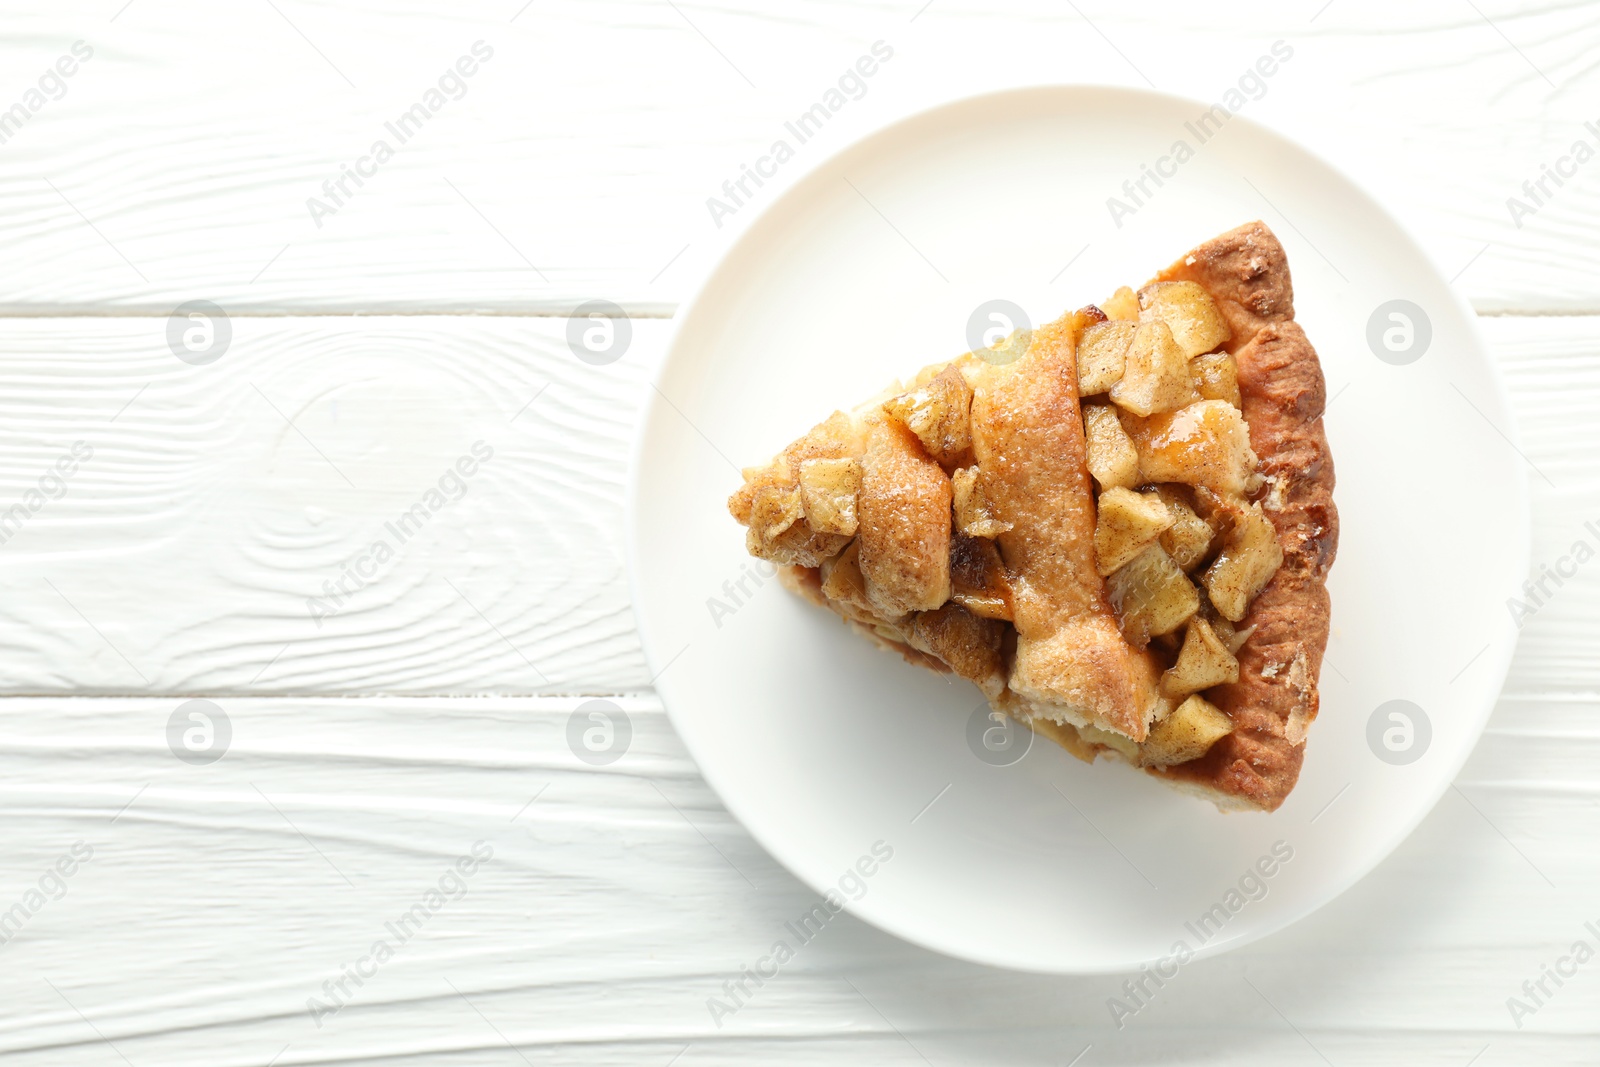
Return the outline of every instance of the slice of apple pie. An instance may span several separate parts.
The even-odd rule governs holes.
[[[785,584],[916,664],[956,674],[976,684],[997,712],[1025,723],[1086,761],[1106,752],[1228,809],[1276,810],[1296,783],[1309,724],[1318,712],[1318,677],[1330,621],[1325,581],[1338,542],[1333,469],[1321,423],[1326,391],[1316,353],[1294,320],[1289,270],[1281,243],[1257,221],[1201,244],[1135,293],[1129,288],[996,347],[933,365],[851,411],[834,413],[762,467],[748,469],[728,504],[753,555],[778,564]]]

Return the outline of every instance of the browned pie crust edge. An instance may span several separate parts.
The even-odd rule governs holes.
[[[1158,280],[1192,280],[1213,295],[1235,335],[1227,347],[1235,357],[1244,412],[1261,473],[1269,479],[1260,502],[1275,526],[1284,558],[1280,569],[1254,601],[1240,626],[1256,628],[1240,652],[1240,681],[1211,690],[1208,696],[1233,719],[1235,729],[1199,760],[1151,772],[1188,791],[1198,791],[1225,808],[1277,809],[1294,787],[1302,765],[1306,730],[1318,713],[1320,671],[1329,631],[1329,601],[1325,582],[1338,545],[1338,514],[1333,500],[1334,470],[1323,426],[1326,386],[1316,352],[1293,317],[1292,284],[1284,250],[1274,234],[1258,220],[1202,244],[1158,276]]]

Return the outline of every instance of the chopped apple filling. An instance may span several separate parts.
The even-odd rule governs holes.
[[[1201,399],[1225,401],[1236,408],[1242,408],[1242,401],[1237,380],[1237,369],[1233,357],[1224,352],[1195,357],[1191,362],[1191,378],[1194,389]]]
[[[1115,409],[1107,404],[1085,404],[1082,409],[1085,424],[1086,444],[1086,466],[1103,491],[1115,487],[1131,488],[1139,482],[1139,460],[1136,448],[1123,427]]]
[[[1102,304],[1107,320],[1084,328],[1077,352],[1080,398],[1084,427],[1087,465],[1097,488],[1096,563],[1127,641],[1153,650],[1168,666],[1158,685],[1165,706],[1178,705],[1155,725],[1137,757],[1145,763],[1165,765],[1196,759],[1233,728],[1228,716],[1199,694],[1240,679],[1239,652],[1254,630],[1235,626],[1282,562],[1276,531],[1260,504],[1249,500],[1264,484],[1245,420],[1235,359],[1220,348],[1232,335],[1209,293],[1192,282],[1161,282],[1138,291],[1122,288]],[[1094,745],[1112,742],[1079,730]]]
[[[1142,419],[1125,415],[1122,422],[1138,452],[1142,478],[1152,482],[1174,482],[1210,488],[1225,495],[1240,496],[1250,491],[1260,476],[1256,473],[1257,458],[1250,444],[1248,427],[1239,409],[1222,400],[1202,400],[1177,410]]]
[[[972,391],[961,371],[955,365],[948,365],[924,384],[884,402],[883,410],[903,424],[917,436],[930,456],[948,469],[969,458],[971,448],[970,417]]]
[[[1184,571],[1192,571],[1203,561],[1210,551],[1214,535],[1212,527],[1195,512],[1189,490],[1182,485],[1159,485],[1156,490],[1172,517],[1172,524],[1161,534],[1161,544]]]
[[[1223,616],[1233,622],[1242,621],[1251,601],[1265,586],[1281,565],[1283,556],[1274,528],[1258,502],[1233,509],[1231,528],[1225,537],[1222,550],[1206,571],[1204,580],[1211,602]]]
[[[854,535],[857,528],[856,502],[860,487],[861,465],[853,459],[813,459],[802,461],[799,470],[799,486],[805,519],[815,533]]]
[[[1115,320],[1091,325],[1085,329],[1079,340],[1076,357],[1080,396],[1089,396],[1107,392],[1123,378],[1128,350],[1136,329],[1135,323]]]
[[[1196,283],[1187,281],[1155,282],[1139,290],[1140,322],[1157,321],[1165,323],[1186,358],[1209,352],[1231,337],[1231,333],[1215,304],[1205,289]]]
[[[1012,529],[1011,524],[997,520],[992,514],[979,477],[979,468],[975,465],[956,470],[951,477],[953,500],[953,512],[955,527],[961,533],[970,537],[993,538]]]
[[[1159,320],[1139,323],[1133,331],[1128,347],[1122,377],[1109,390],[1110,398],[1121,408],[1140,417],[1176,410],[1198,399],[1190,375],[1189,359],[1178,345],[1167,325]]]
[[[1156,493],[1139,493],[1119,487],[1106,490],[1098,499],[1095,544],[1098,571],[1103,576],[1109,575],[1136,557],[1165,530],[1172,525],[1172,517],[1166,505]]]
[[[1189,620],[1184,641],[1175,665],[1164,673],[1161,680],[1161,692],[1176,700],[1216,685],[1238,681],[1239,663],[1207,620],[1197,615]]]
[[[1228,715],[1195,693],[1189,696],[1168,715],[1152,726],[1141,752],[1144,763],[1166,766],[1187,762],[1204,755],[1218,740],[1232,732],[1232,722]]]
[[[1151,543],[1134,558],[1108,577],[1107,586],[1109,598],[1121,624],[1123,636],[1136,647],[1145,647],[1152,637],[1172,633],[1198,611],[1200,604],[1199,594],[1192,582],[1158,543]]]

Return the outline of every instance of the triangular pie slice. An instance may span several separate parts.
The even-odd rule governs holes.
[[[1318,711],[1318,678],[1330,620],[1325,581],[1338,542],[1333,469],[1322,425],[1326,389],[1316,353],[1294,320],[1289,270],[1281,244],[1264,224],[1255,221],[1202,244],[1137,291],[1121,287],[1111,298],[984,350],[933,365],[848,412],[836,412],[762,467],[749,469],[728,504],[753,555],[777,563],[785,584],[912,662],[972,680],[998,713],[1018,719],[1086,761],[1107,753],[1228,809],[1276,810],[1296,783],[1307,730]]]

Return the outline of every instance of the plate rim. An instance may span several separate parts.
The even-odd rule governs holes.
[[[642,652],[652,678],[665,669],[649,634],[641,608],[640,478],[648,439],[664,402],[660,386],[671,367],[690,315],[746,236],[816,174],[867,142],[938,115],[982,103],[1002,107],[1006,100],[1084,91],[1105,92],[1168,105],[1211,106],[1193,97],[1117,83],[1064,79],[1032,82],[952,96],[921,107],[899,111],[886,121],[870,122],[777,185],[768,200],[719,234],[715,255],[707,257],[695,281],[677,307],[635,426],[624,487],[624,537],[630,604]],[[1214,957],[1272,936],[1316,914],[1366,878],[1393,854],[1435,809],[1481,741],[1504,687],[1520,638],[1519,629],[1489,653],[1492,686],[1469,722],[1471,740],[1451,764],[1438,770],[1436,781],[1408,819],[1400,820],[1387,841],[1366,860],[1307,894],[1308,905],[1230,938],[1217,937],[1191,951],[1190,962]],[[1277,126],[1237,112],[1232,117],[1258,133],[1288,144],[1359,192],[1434,273],[1477,347],[1506,418],[1499,429],[1520,456],[1521,435],[1502,366],[1493,354],[1475,308],[1445,275],[1437,259],[1382,198],[1336,163]],[[1127,974],[1156,963],[1161,956],[1110,966],[1076,964],[1036,965],[974,951],[925,930],[914,930],[889,915],[865,914],[847,903],[846,913],[911,945],[966,962],[1037,975],[1082,976]],[[705,765],[681,727],[665,683],[653,681],[647,686],[656,693],[678,738],[716,798],[756,844],[795,879],[820,896],[828,887],[805,875],[788,852],[754,829]],[[1515,558],[1520,573],[1527,574],[1532,562],[1532,500],[1525,462],[1511,466],[1517,516]]]

